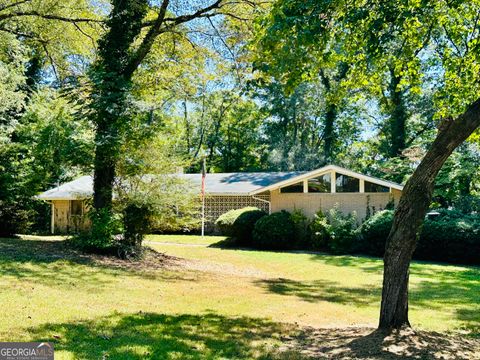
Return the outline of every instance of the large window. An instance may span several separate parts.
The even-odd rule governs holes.
[[[83,201],[79,200],[72,200],[70,203],[70,214],[74,216],[79,216],[83,215]]]
[[[368,192],[389,192],[390,189],[388,187],[377,184],[372,183],[367,181],[364,182],[365,190],[363,191]]]
[[[331,192],[331,176],[329,173],[318,177],[314,178],[308,180],[308,192],[311,193],[327,193]]]
[[[359,179],[345,175],[336,173],[336,192],[342,193],[343,192],[359,192]]]
[[[301,182],[288,186],[280,188],[280,192],[283,193],[302,193],[304,192],[303,187],[303,182]]]

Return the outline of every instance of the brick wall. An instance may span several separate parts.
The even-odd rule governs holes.
[[[356,211],[359,219],[362,220],[366,217],[367,201],[371,210],[379,211],[383,210],[390,200],[394,199],[396,205],[400,196],[401,192],[383,193],[327,193],[323,194],[315,193],[280,193],[279,190],[271,191],[272,212],[283,210],[292,211],[295,209],[301,209],[307,216],[312,217],[320,209],[325,212],[333,207],[338,202],[339,208],[343,213],[350,213]]]

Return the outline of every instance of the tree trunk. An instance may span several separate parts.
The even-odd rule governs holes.
[[[434,186],[435,178],[444,163],[453,151],[457,147],[473,133],[480,125],[480,99],[478,99],[461,115],[454,120],[446,119],[440,124],[437,136],[429,150],[405,186],[400,202],[396,210],[392,228],[388,237],[384,259],[384,273],[379,328],[384,329],[399,328],[403,326],[410,326],[408,315],[408,295],[409,265],[414,251],[424,218],[430,204]]]
[[[332,160],[333,156],[333,149],[335,137],[335,123],[337,116],[337,107],[333,104],[329,104],[325,116],[324,139],[324,158],[325,156],[324,162],[328,164]]]
[[[115,168],[118,157],[118,149],[121,131],[126,127],[124,123],[126,119],[124,115],[126,95],[130,89],[132,72],[125,72],[126,65],[131,59],[130,47],[142,29],[142,22],[148,10],[148,0],[137,0],[130,2],[114,1],[110,17],[107,22],[108,31],[99,42],[99,58],[91,72],[92,83],[94,84],[92,94],[93,121],[96,126],[96,134],[95,139],[96,145],[94,167],[94,207],[96,211],[102,211],[111,212],[112,204],[112,196],[115,174]]]
[[[390,96],[391,104],[389,124],[390,140],[389,156],[394,157],[401,156],[406,146],[406,131],[407,111],[404,98],[404,92],[398,88],[401,80],[401,77],[395,75],[394,70],[390,70],[391,75],[390,84]]]
[[[94,166],[94,180],[93,184],[94,194],[94,208],[98,210],[103,209],[110,211],[112,207],[113,189],[115,174],[115,168],[116,156],[112,156],[112,147],[105,144],[101,144],[96,146]],[[96,138],[103,139],[105,135],[97,133]]]

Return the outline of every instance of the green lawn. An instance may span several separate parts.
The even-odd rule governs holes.
[[[381,284],[382,260],[370,258],[316,254],[271,252],[224,249],[214,245],[224,239],[218,237],[150,236],[147,244],[156,250],[181,259],[169,259],[167,268],[151,269],[147,266],[124,265],[98,257],[88,257],[73,253],[62,241],[31,237],[27,239],[0,239],[0,307],[4,310],[0,322],[0,340],[5,341],[55,341],[56,359],[190,359],[271,358],[275,348],[285,342],[284,338],[298,333],[307,326],[318,328],[355,326],[374,327],[377,322]],[[411,286],[411,320],[414,327],[427,330],[446,332],[468,331],[478,336],[480,320],[480,268],[422,263],[412,265]]]

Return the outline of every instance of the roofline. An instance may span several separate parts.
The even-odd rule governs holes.
[[[207,195],[220,196],[252,196],[260,194],[264,192],[274,190],[278,188],[290,185],[300,181],[332,171],[338,172],[346,175],[351,176],[394,189],[399,190],[403,190],[403,186],[399,184],[359,173],[334,165],[328,165],[321,168],[301,174],[297,176],[266,186],[260,188],[256,190],[248,192],[227,192],[223,193],[206,191]],[[90,198],[93,195],[83,195],[75,197],[56,197],[55,195],[49,196],[42,196],[41,194],[36,196],[38,199],[47,201],[62,200],[82,200]],[[196,175],[194,174],[184,174],[187,175]]]
[[[75,197],[58,197],[40,196],[36,196],[37,199],[45,201],[62,201],[81,200],[85,200],[90,198],[94,195],[89,195],[91,196]],[[246,192],[231,192],[227,193],[211,192],[206,191],[206,195],[215,196],[253,196]]]
[[[287,186],[300,181],[332,171],[338,172],[348,176],[352,176],[361,179],[366,180],[373,183],[384,186],[394,189],[399,190],[403,190],[403,186],[399,184],[387,181],[366,175],[359,173],[334,165],[328,165],[323,167],[300,175],[265,187],[261,188],[249,193],[249,195],[255,195],[265,191],[269,191],[274,190],[281,187]]]

